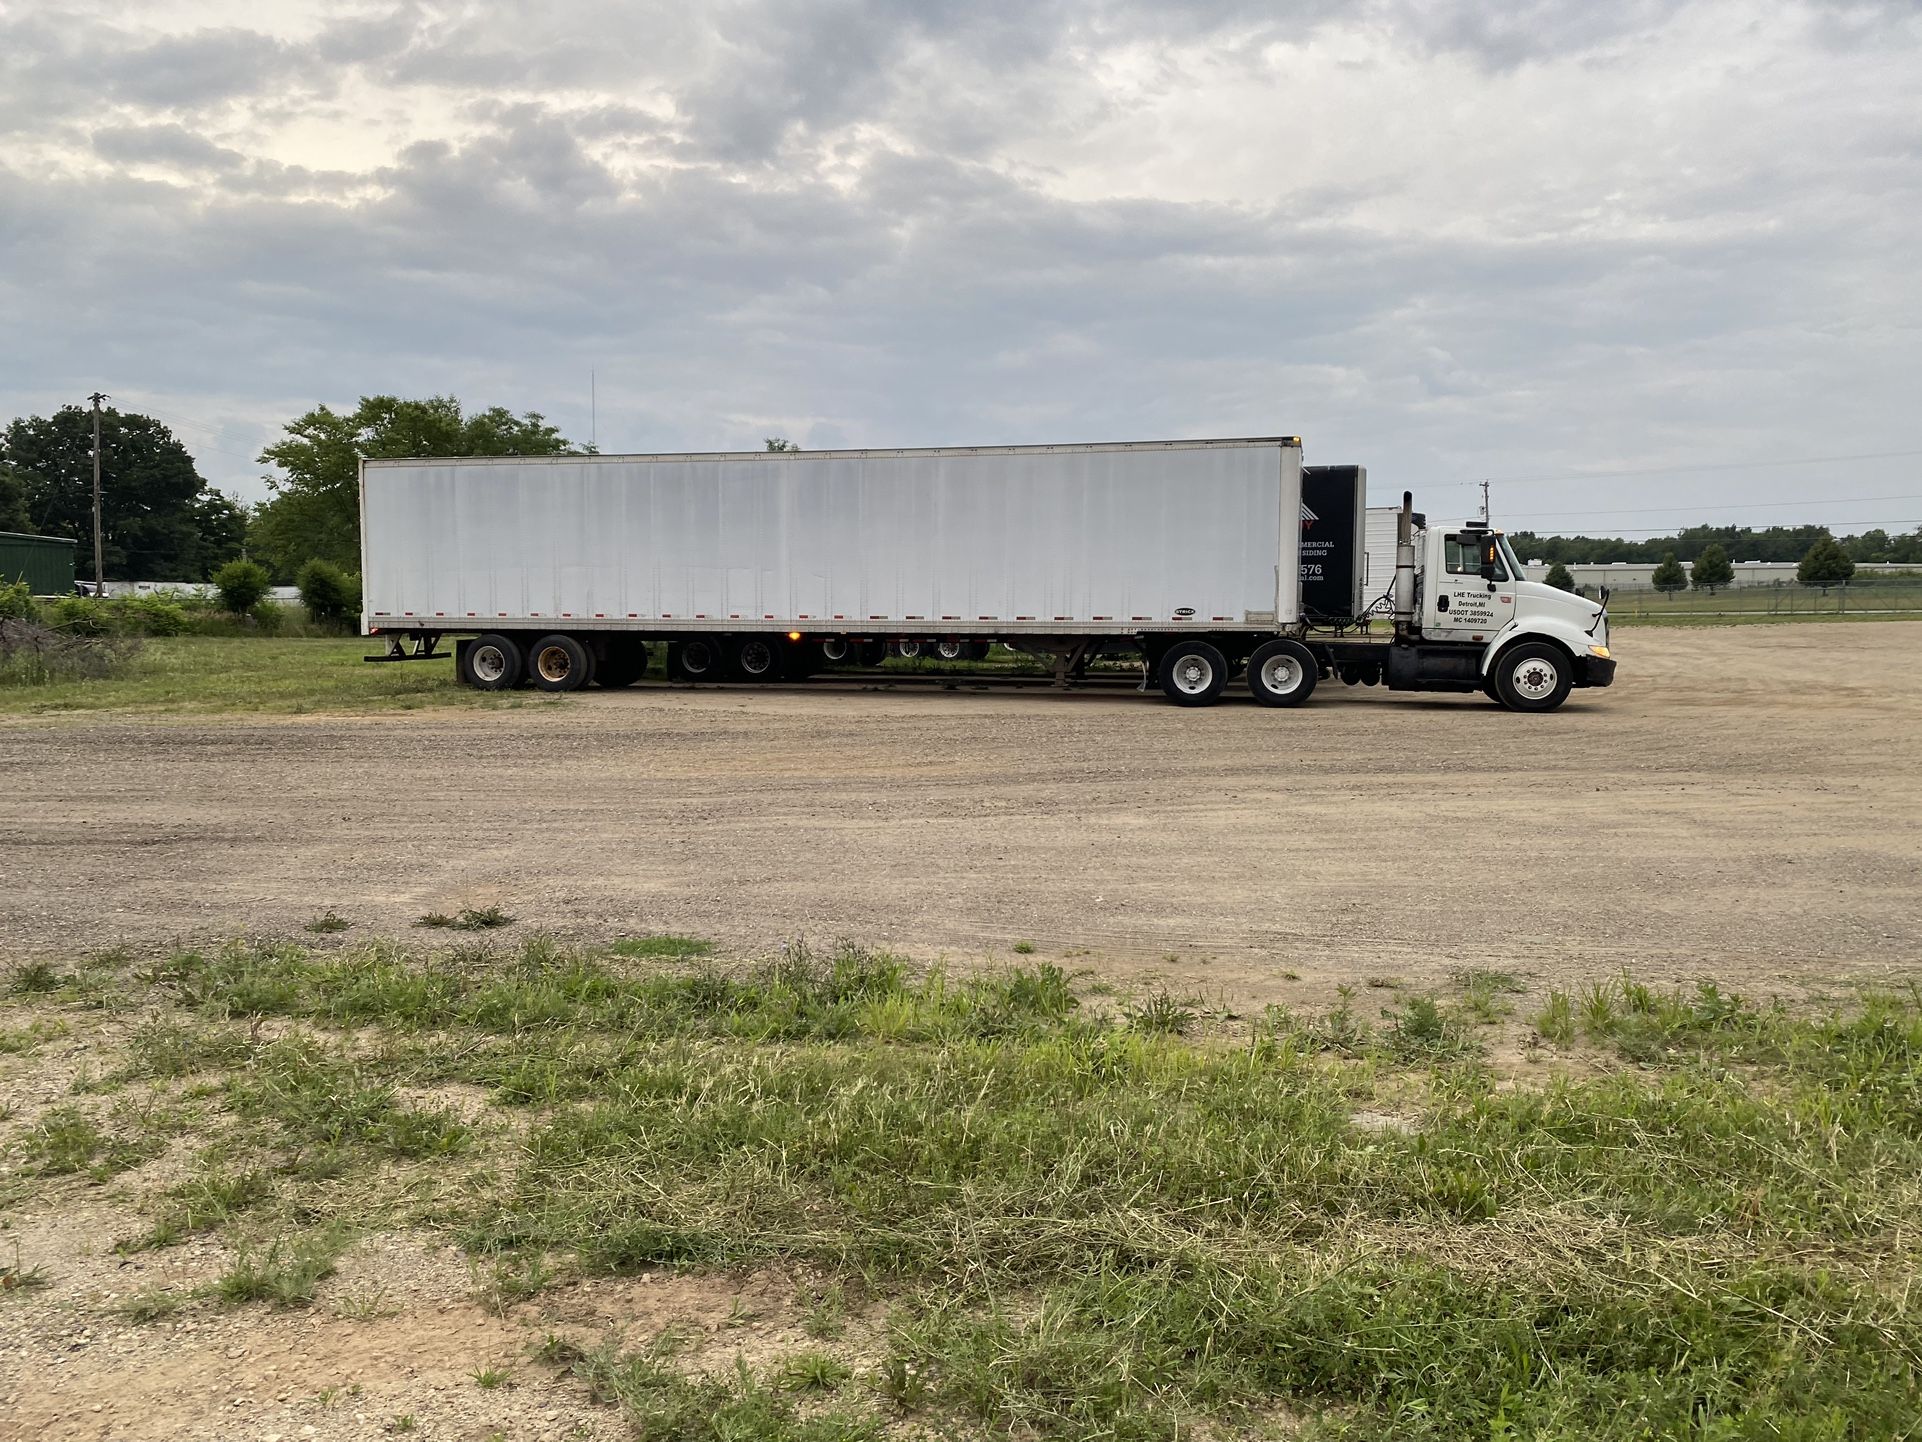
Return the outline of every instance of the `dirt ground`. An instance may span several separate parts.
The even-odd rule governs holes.
[[[1161,985],[1236,1003],[1315,1000],[1341,982],[1382,975],[1431,984],[1462,966],[1498,966],[1551,982],[1633,970],[1648,980],[1715,978],[1757,992],[1922,975],[1922,623],[1621,631],[1619,683],[1546,716],[1509,715],[1481,698],[1410,696],[1327,683],[1305,709],[1275,712],[1245,702],[1189,712],[1137,694],[862,689],[859,685],[585,693],[551,709],[158,721],[125,716],[0,725],[0,958],[296,931],[325,907],[353,923],[343,939],[406,932],[421,913],[498,904],[532,929],[583,937],[671,931],[711,937],[736,954],[766,952],[790,937],[851,938],[962,964],[1005,955],[1017,940],[1129,987]]]

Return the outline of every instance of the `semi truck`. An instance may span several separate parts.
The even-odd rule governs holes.
[[[1209,706],[1237,686],[1262,706],[1297,707],[1326,679],[1412,691],[1483,693],[1514,711],[1553,711],[1576,688],[1609,686],[1614,675],[1604,606],[1525,580],[1502,534],[1476,521],[1425,522],[1405,493],[1399,513],[1390,615],[1371,620],[1364,533],[1365,473],[1360,467],[1304,467],[1298,437],[1081,444],[639,455],[369,459],[360,462],[364,631],[386,642],[379,660],[433,659],[450,637],[459,679],[478,689],[620,687],[641,679],[657,646],[673,680],[761,683],[879,659],[906,643],[922,653],[965,658],[994,642],[1050,660],[1060,679],[1107,655],[1138,659],[1143,684],[1179,706]]]

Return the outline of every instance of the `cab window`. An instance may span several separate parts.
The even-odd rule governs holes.
[[[1480,576],[1483,547],[1488,538],[1485,534],[1467,534],[1463,535],[1450,535],[1445,538],[1445,569],[1449,574]],[[1507,569],[1498,550],[1493,579],[1499,583],[1509,580]]]

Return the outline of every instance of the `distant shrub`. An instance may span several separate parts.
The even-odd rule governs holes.
[[[108,603],[114,630],[127,635],[165,637],[182,635],[190,630],[192,622],[188,611],[177,601],[165,595],[150,594],[133,596]]]
[[[310,561],[299,570],[295,579],[302,602],[313,622],[325,625],[341,625],[358,617],[361,603],[361,586],[359,575],[345,572],[327,561],[317,558]]]
[[[266,596],[271,584],[271,576],[265,568],[252,561],[241,559],[228,562],[215,572],[212,579],[224,608],[235,615],[253,613]]]
[[[286,608],[271,600],[262,599],[254,604],[248,613],[258,633],[265,635],[278,635],[287,621]]]
[[[24,581],[0,582],[0,619],[17,620],[32,620],[37,618],[38,608],[28,587]]]
[[[82,637],[100,637],[108,635],[112,629],[112,614],[106,602],[97,598],[70,595],[57,598],[45,609],[45,618],[50,625],[71,635]]]

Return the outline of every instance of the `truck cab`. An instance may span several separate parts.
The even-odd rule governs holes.
[[[1572,688],[1610,685],[1616,665],[1608,649],[1606,605],[1527,579],[1504,534],[1479,521],[1432,522],[1418,532],[1415,612],[1402,640],[1422,653],[1411,658],[1426,690],[1450,671],[1516,710],[1548,710],[1558,706]]]

